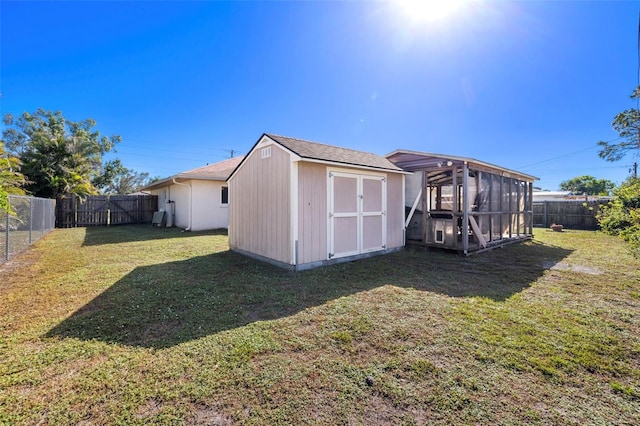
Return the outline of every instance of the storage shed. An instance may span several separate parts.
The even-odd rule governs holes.
[[[228,179],[230,199],[229,243],[232,250],[294,270],[300,270],[400,250],[404,244],[404,184],[405,172],[385,158],[374,154],[272,134],[263,134]]]
[[[158,196],[158,207],[166,211],[166,225],[179,227],[194,231],[208,230],[228,227],[228,206],[229,192],[226,180],[235,168],[239,164],[243,157],[236,157],[177,174],[150,184],[140,190]]]
[[[406,212],[407,242],[455,250],[468,254],[514,242],[532,238],[533,232],[533,217],[532,196],[535,177],[470,158],[403,150],[397,150],[386,156],[393,164],[413,173],[406,180]]]

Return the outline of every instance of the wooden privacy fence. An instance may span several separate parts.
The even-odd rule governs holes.
[[[599,225],[596,217],[600,211],[602,206],[607,204],[610,200],[595,200],[591,201],[577,200],[563,200],[559,201],[533,201],[533,216],[534,226],[539,227],[548,227],[554,224],[561,224],[565,228],[571,229],[594,230],[599,229]]]
[[[103,195],[99,196],[89,196],[83,200],[73,196],[56,199],[56,227],[60,228],[77,227],[151,223],[154,213],[158,207],[158,197],[149,195]]]

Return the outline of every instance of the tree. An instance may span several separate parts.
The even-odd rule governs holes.
[[[595,177],[588,175],[584,175],[567,180],[560,183],[560,189],[564,191],[570,191],[575,194],[594,195],[610,195],[611,191],[615,187],[615,183],[609,180],[603,179],[596,179]]]
[[[612,123],[613,128],[617,131],[620,137],[624,141],[615,143],[601,141],[597,144],[603,148],[598,153],[601,158],[611,162],[620,160],[629,152],[636,151],[640,151],[640,110],[634,108],[630,108],[616,115]],[[640,100],[640,85],[631,94],[631,99]]]
[[[52,198],[67,194],[75,194],[81,197],[98,192],[91,182],[92,178],[101,172],[102,155],[114,149],[115,145],[121,141],[121,137],[116,135],[110,137],[102,136],[94,128],[96,122],[90,118],[77,122],[65,119],[61,112],[51,112],[40,108],[32,114],[26,112],[16,119],[10,114],[4,115],[4,122],[7,128],[2,132],[8,151],[19,157],[21,162],[21,170],[28,182],[25,188],[36,196]]]
[[[106,162],[102,169],[102,174],[93,179],[93,185],[105,194],[120,194],[125,195],[135,192],[145,185],[149,182],[149,174],[144,172],[137,172],[131,169],[124,167],[119,159],[117,159]]]
[[[11,213],[13,212],[9,203],[9,195],[12,194],[21,195],[25,193],[22,187],[26,182],[23,175],[18,171],[19,167],[19,159],[5,152],[3,141],[0,141],[0,211]]]
[[[602,230],[608,234],[621,236],[625,241],[629,242],[630,248],[632,252],[635,256],[640,257],[640,178],[631,177],[614,190],[614,200],[607,205],[603,207],[602,211],[598,216],[598,220]]]

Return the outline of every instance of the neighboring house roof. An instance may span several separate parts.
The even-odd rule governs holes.
[[[534,190],[532,194],[534,198],[535,197],[550,197],[561,198],[570,196],[575,195],[570,191],[540,191]]]
[[[243,156],[239,156],[212,164],[189,170],[152,183],[140,189],[143,190],[149,190],[156,189],[173,184],[173,181],[198,180],[225,181],[240,163],[244,157]]]
[[[545,190],[537,191],[532,192],[534,202],[545,201],[559,201],[576,202],[593,201],[602,200],[606,201],[611,199],[612,197],[608,196],[590,195],[579,194],[577,195],[570,191],[543,191]]]
[[[415,171],[427,168],[441,167],[443,164],[460,166],[466,163],[471,166],[488,170],[494,173],[499,173],[508,176],[532,182],[539,179],[537,177],[471,158],[449,155],[438,154],[407,150],[400,149],[386,155],[386,158],[398,166],[407,171]]]
[[[325,162],[351,166],[356,166],[398,172],[403,172],[403,170],[395,165],[387,159],[379,155],[367,152],[350,149],[301,139],[276,135],[268,133],[264,133],[258,140],[251,149],[250,152],[266,137],[305,160]],[[241,162],[236,169],[240,167]]]

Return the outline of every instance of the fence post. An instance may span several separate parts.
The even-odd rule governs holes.
[[[8,210],[6,213],[6,226],[5,230],[6,234],[5,245],[5,261],[9,261],[9,250],[10,246],[9,239],[10,235],[9,228],[9,217],[10,215]],[[9,195],[9,202],[11,206],[11,195]]]
[[[59,197],[56,197],[55,208],[54,206],[55,216],[55,226],[61,228],[61,219],[62,215],[60,206],[61,204]]]
[[[72,202],[72,213],[73,217],[72,222],[72,227],[77,227],[78,219],[78,214],[77,207],[78,201],[75,195],[70,195]]]
[[[41,209],[42,215],[41,228],[41,232],[40,236],[41,238],[44,234],[45,226],[45,217],[46,215],[45,210],[46,210],[44,202],[40,202],[41,206],[40,211]]]
[[[29,220],[29,245],[33,244],[32,243],[32,239],[33,221],[33,199],[30,198],[29,201],[29,207],[30,207],[29,211],[30,215]]]

